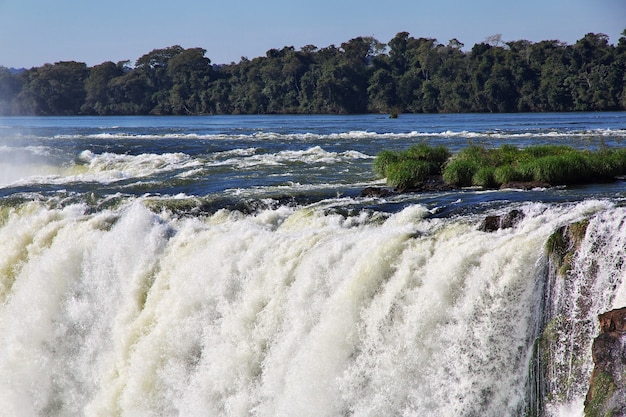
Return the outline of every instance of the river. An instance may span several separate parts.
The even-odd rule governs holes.
[[[360,197],[364,187],[385,185],[371,167],[381,149],[405,149],[416,143],[447,146],[453,153],[472,143],[485,146],[559,144],[585,149],[622,146],[626,135],[626,113],[403,115],[394,120],[382,115],[322,116],[72,117],[0,117],[0,409],[15,416],[517,416],[531,412],[529,370],[535,342],[549,323],[569,323],[555,330],[564,347],[556,356],[563,368],[549,386],[565,381],[542,405],[545,416],[581,416],[591,365],[590,342],[599,329],[595,319],[600,312],[626,305],[624,245],[626,182],[528,190],[461,190],[433,193],[410,193],[383,197]],[[546,241],[558,228],[588,218],[586,238],[560,290],[548,287]],[[515,227],[486,234],[477,228],[486,215],[503,214],[515,209],[525,214]],[[583,298],[591,305],[582,312],[578,306]]]

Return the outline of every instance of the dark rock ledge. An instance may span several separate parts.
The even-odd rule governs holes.
[[[405,193],[428,192],[440,192],[456,190],[461,188],[445,183],[440,177],[433,177],[411,188],[403,189],[385,187],[367,187],[360,192],[361,197],[386,197]]]
[[[553,186],[545,182],[533,181],[526,182],[513,182],[502,184],[499,189],[510,189],[531,190],[541,188],[550,188]]]
[[[490,215],[485,217],[485,218],[479,226],[478,230],[485,232],[492,232],[496,231],[500,229],[504,229],[511,228],[517,225],[525,216],[523,212],[519,210],[515,209],[504,215]]]
[[[428,180],[423,182],[412,188],[404,189],[399,189],[387,187],[367,187],[360,192],[361,197],[386,197],[404,193],[427,192],[442,192],[447,191],[460,190],[461,188],[444,182],[440,177],[433,177]],[[552,187],[550,184],[541,182],[532,181],[530,182],[513,182],[504,184],[498,189],[515,189],[528,191],[539,188],[548,188]]]
[[[595,339],[592,346],[592,356],[594,363],[594,369],[591,376],[589,388],[585,402],[585,417],[603,416],[618,417],[626,417],[626,307],[607,312],[599,315],[600,333]]]

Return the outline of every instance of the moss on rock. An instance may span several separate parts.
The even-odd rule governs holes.
[[[576,254],[585,236],[589,221],[586,219],[558,228],[548,239],[545,246],[547,254],[556,265],[559,275],[564,275],[572,269]]]
[[[590,399],[585,406],[584,413],[585,417],[598,417],[613,416],[613,414],[609,408],[609,405],[616,389],[616,385],[611,375],[605,372],[602,372],[594,376],[593,383],[589,397]]]

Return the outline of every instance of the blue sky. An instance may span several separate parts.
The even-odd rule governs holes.
[[[75,60],[91,66],[110,60],[114,62],[129,60],[133,63],[142,55],[154,49],[175,45],[204,48],[214,64],[238,62],[242,56],[252,58],[263,55],[268,49],[294,46],[297,50],[308,44],[324,47],[341,43],[358,36],[373,36],[385,44],[399,31],[407,31],[414,37],[431,37],[444,44],[454,37],[465,44],[466,49],[494,34],[501,34],[504,41],[525,39],[533,42],[556,39],[572,44],[589,32],[606,34],[615,45],[626,26],[626,0],[531,0],[512,2],[501,0],[390,0],[319,0],[303,2],[296,0],[182,0],[174,1],[152,0],[0,0],[0,65],[10,67],[31,67],[60,61]]]

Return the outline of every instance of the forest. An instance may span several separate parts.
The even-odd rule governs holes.
[[[185,48],[174,46],[154,50],[142,56],[133,64],[129,61],[107,62],[91,67],[82,62],[64,61],[16,72],[0,66],[0,115],[181,115],[220,114],[295,114],[422,113],[610,111],[626,110],[626,29],[616,44],[612,45],[605,34],[588,33],[572,46],[554,39],[534,43],[526,40],[504,42],[500,35],[494,35],[464,51],[465,45],[454,38],[445,45],[432,38],[414,38],[407,32],[399,32],[386,44],[372,37],[357,37],[341,44],[319,48],[310,44],[297,50],[291,46],[268,50],[264,56],[223,65],[213,65],[204,48]]]

